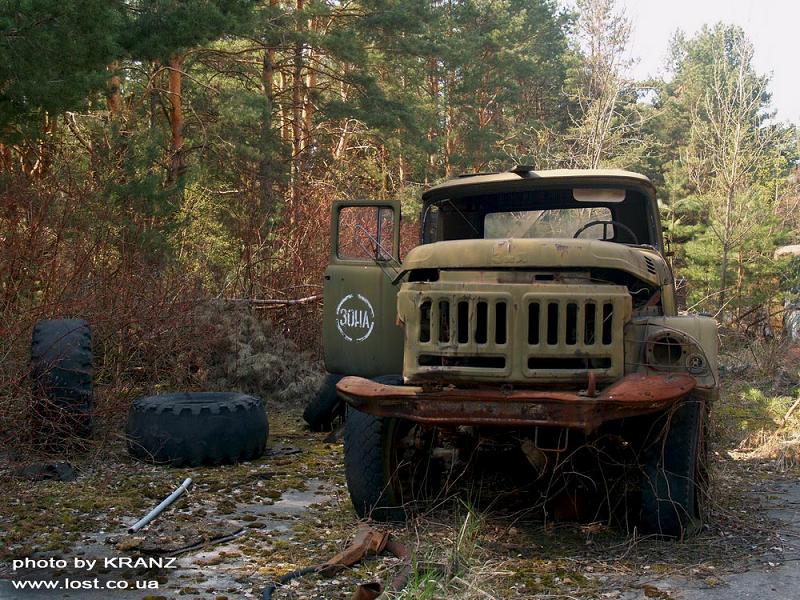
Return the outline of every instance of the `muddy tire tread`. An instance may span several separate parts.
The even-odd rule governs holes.
[[[386,438],[390,433],[390,419],[378,417],[349,408],[347,414],[344,439],[345,453],[345,471],[348,487],[353,505],[359,517],[388,522],[403,522],[406,518],[405,512],[395,501],[392,494],[386,460]],[[397,386],[401,380],[395,376],[376,377],[375,381]]]
[[[669,538],[687,538],[701,526],[702,511],[700,505],[703,495],[700,464],[704,459],[704,441],[706,406],[702,400],[691,395],[679,402],[672,413],[665,416],[661,434],[653,436],[645,450],[642,472],[640,529],[644,534],[652,534]]]
[[[34,386],[34,399],[36,413],[51,421],[64,421],[63,425],[57,422],[57,430],[60,434],[89,437],[92,427],[93,389],[92,336],[88,322],[81,319],[50,319],[37,322],[33,329],[31,341],[31,376]]]
[[[196,392],[168,394],[141,397],[133,402],[129,411],[126,431],[128,449],[131,455],[146,462],[176,466],[218,465],[256,459],[264,453],[269,432],[268,417],[261,400],[253,396],[232,392]]]
[[[339,398],[336,389],[336,384],[342,379],[342,375],[331,374],[329,373],[318,391],[308,404],[304,410],[303,417],[311,430],[316,432],[327,431],[331,430],[333,422],[343,411],[343,403]]]

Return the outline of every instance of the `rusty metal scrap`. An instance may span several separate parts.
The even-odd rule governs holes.
[[[367,526],[361,525],[352,543],[346,548],[321,566],[317,572],[324,577],[332,577],[345,568],[353,565],[369,555],[379,555],[386,547],[389,537],[389,532],[382,532]]]
[[[379,597],[384,592],[383,585],[379,582],[371,582],[369,583],[359,584],[351,597],[351,600],[373,600]]]
[[[345,377],[337,385],[338,392],[351,405],[361,411],[384,417],[398,417],[425,424],[444,425],[551,426],[581,429],[590,432],[606,421],[653,413],[665,409],[695,388],[697,382],[691,375],[680,373],[646,374],[636,373],[624,377],[594,397],[568,391],[491,388],[460,388],[450,387],[432,390],[415,386],[391,386],[358,377]]]
[[[385,551],[404,561],[404,566],[390,584],[390,589],[397,591],[405,587],[410,572],[409,553],[403,544],[391,538],[389,532],[377,530],[366,525],[361,525],[352,543],[344,550],[320,567],[319,572],[323,577],[331,577],[346,567],[351,566],[369,556],[378,555]],[[380,596],[383,592],[383,585],[377,581],[358,585],[350,600],[372,600]]]
[[[310,567],[292,572],[279,578],[278,582],[269,586],[263,590],[263,600],[270,600],[277,587],[286,583],[292,579],[313,572],[327,578],[333,577],[344,569],[353,565],[370,556],[376,556],[386,551],[405,562],[404,566],[390,584],[390,589],[397,591],[405,587],[410,572],[409,553],[403,544],[391,538],[389,531],[380,531],[366,525],[361,525],[355,537],[349,546],[318,567]],[[379,582],[371,582],[358,585],[350,600],[373,600],[381,595],[384,590],[383,585]]]

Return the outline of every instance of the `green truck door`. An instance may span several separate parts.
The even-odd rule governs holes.
[[[391,283],[399,267],[400,205],[398,201],[337,201],[332,206],[330,256],[324,283],[323,338],[325,364],[327,371],[338,374],[371,377],[402,372],[403,331],[396,323],[398,286]]]

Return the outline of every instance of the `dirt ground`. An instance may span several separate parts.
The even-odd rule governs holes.
[[[260,598],[263,587],[285,573],[324,561],[346,546],[359,527],[344,484],[341,443],[325,441],[327,434],[310,433],[303,425],[300,408],[271,413],[270,449],[263,458],[249,463],[215,468],[174,469],[144,465],[127,457],[123,444],[78,463],[79,477],[72,482],[30,481],[18,474],[11,456],[0,459],[0,598],[114,598],[144,600],[168,598]],[[501,492],[477,480],[463,493],[391,533],[411,550],[413,570],[406,590],[384,595],[388,598],[558,598],[637,599],[796,598],[800,580],[796,563],[800,557],[800,486],[797,469],[782,462],[718,446],[711,469],[713,498],[708,524],[699,535],[685,542],[664,542],[618,531],[602,523],[544,522],[540,514],[483,508],[482,497],[502,498]],[[358,582],[390,581],[403,566],[397,557],[376,556],[328,580],[310,573],[277,590],[274,599],[349,598]],[[126,529],[188,476],[195,481],[188,494],[138,535],[128,535]],[[24,592],[14,587],[22,581],[56,581],[60,590]],[[175,565],[124,564],[119,559],[175,557]],[[29,558],[66,562],[33,569],[13,562]],[[90,582],[94,589],[63,589],[81,582]],[[108,583],[129,589],[109,591]]]

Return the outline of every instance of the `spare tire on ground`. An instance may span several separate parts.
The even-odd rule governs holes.
[[[92,355],[92,339],[90,327],[86,321],[77,319],[40,320],[33,329],[31,348],[31,374],[34,384],[34,409],[38,422],[36,426],[42,436],[50,441],[55,437],[62,438],[68,436],[88,437],[92,428],[93,378]]]
[[[234,392],[198,392],[194,393],[175,393],[143,397],[134,401],[130,407],[127,425],[128,450],[134,456],[144,461],[175,466],[213,465],[254,459],[264,454],[268,435],[268,419],[262,401],[256,397]]]
[[[332,427],[333,421],[339,416],[343,416],[345,407],[343,402],[339,398],[336,389],[336,384],[342,379],[342,375],[337,375],[328,373],[326,376],[321,387],[305,408],[303,417],[312,431],[329,431]]]

